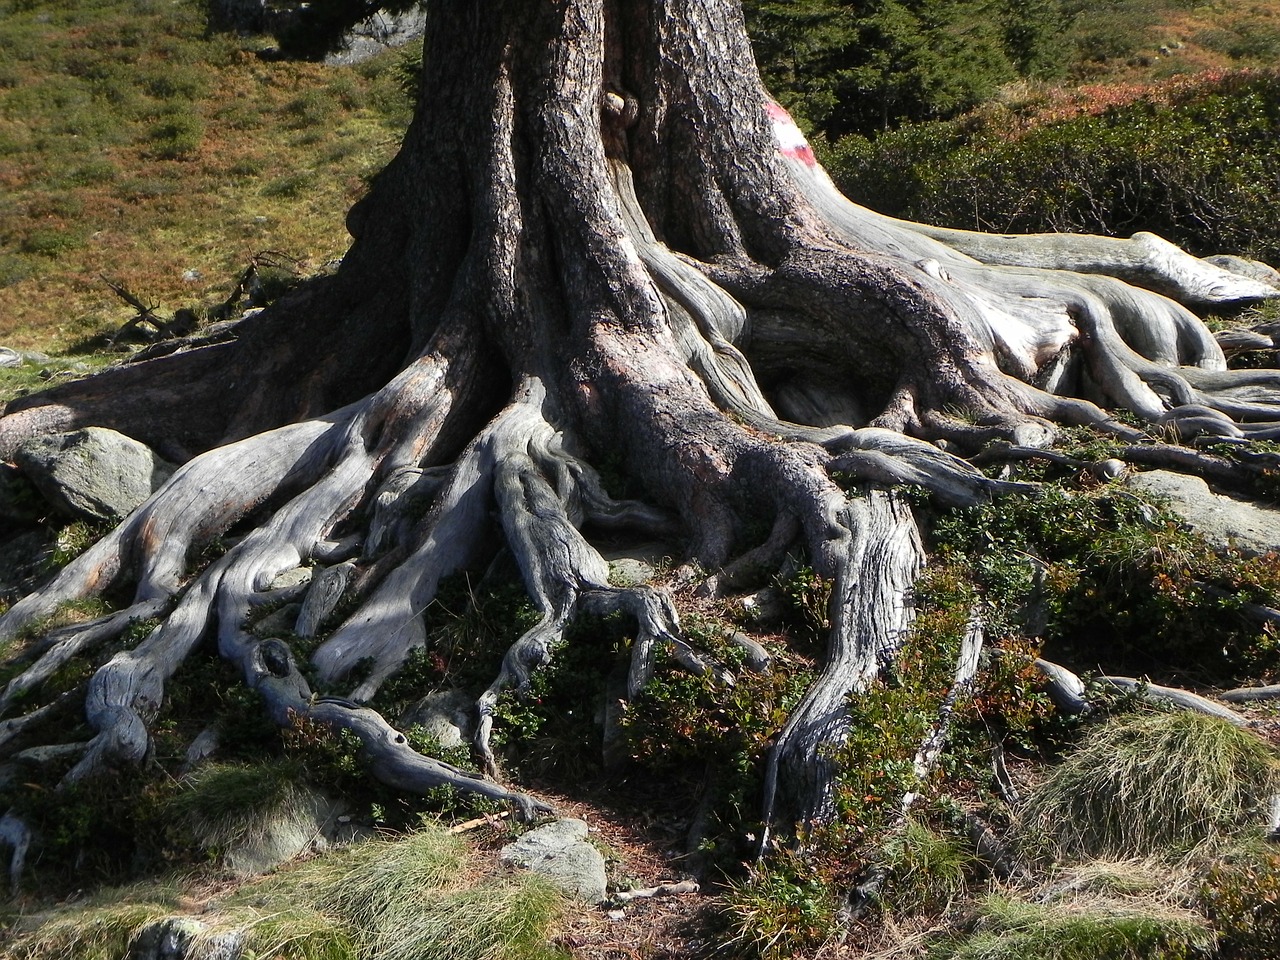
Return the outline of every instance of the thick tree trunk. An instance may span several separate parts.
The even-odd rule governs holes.
[[[723,589],[801,545],[818,573],[834,582],[830,661],[777,742],[766,818],[778,829],[830,816],[834,767],[826,760],[845,727],[844,705],[890,660],[911,615],[910,589],[923,559],[907,507],[881,486],[919,484],[949,503],[971,503],[1007,488],[931,441],[967,451],[997,437],[1042,447],[1056,422],[1087,423],[1132,436],[1103,410],[1113,405],[1186,432],[1268,436],[1280,429],[1280,374],[1228,371],[1218,345],[1180,300],[1195,304],[1250,301],[1279,294],[1266,271],[1196,260],[1153,240],[978,238],[891,221],[840,198],[789,117],[763,92],[735,0],[464,0],[432,4],[420,104],[401,151],[347,218],[355,242],[336,277],[316,282],[239,327],[236,340],[199,346],[10,404],[0,424],[0,455],[31,434],[93,423],[115,427],[189,462],[123,525],[0,621],[0,636],[12,636],[63,601],[133,585],[132,616],[171,611],[144,644],[109,661],[88,686],[88,715],[97,732],[69,780],[142,756],[168,678],[208,634],[285,724],[297,714],[355,730],[377,776],[410,789],[443,782],[534,805],[494,784],[407,757],[402,739],[360,706],[424,639],[421,615],[444,577],[477,559],[494,513],[542,620],[515,644],[480,705],[479,757],[488,763],[493,701],[552,657],[576,612],[622,610],[637,621],[629,693],[644,686],[656,645],[668,645],[691,670],[715,669],[683,642],[672,602],[661,590],[611,587],[605,562],[582,530],[626,526],[683,539],[684,557],[708,573],[707,590]],[[281,573],[307,562],[344,566],[316,579],[302,630],[313,632],[345,582],[361,602],[313,656],[321,681],[339,685],[360,661],[373,664],[347,700],[311,698],[284,643],[251,637],[243,622]],[[120,615],[60,638],[0,699],[10,709],[67,655],[121,628]],[[603,455],[624,464],[647,503],[619,503],[606,495],[589,461]],[[246,518],[256,529],[188,584],[187,556]],[[402,505],[428,499],[434,506],[414,523]],[[852,498],[831,479],[837,470],[861,484]]]

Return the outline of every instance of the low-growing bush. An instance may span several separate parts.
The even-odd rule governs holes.
[[[1007,232],[1079,232],[1125,236],[1140,231],[1153,232],[1200,255],[1223,252],[1252,255],[1269,262],[1280,258],[1280,242],[1271,212],[1280,202],[1280,186],[1272,174],[1280,162],[1280,74],[1273,71],[1245,71],[1173,79],[1160,86],[1128,90],[1122,85],[1034,102],[1027,108],[995,107],[957,121],[914,125],[870,139],[849,135],[821,152],[834,180],[849,197],[889,215],[959,228]]]

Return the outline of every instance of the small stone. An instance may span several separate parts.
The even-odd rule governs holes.
[[[199,270],[195,269],[186,269],[182,275],[182,279],[186,282],[195,282],[201,280],[203,276]]]
[[[310,582],[314,574],[313,567],[297,567],[279,574],[271,583],[271,590],[279,590],[302,586]]]
[[[656,572],[653,566],[640,559],[632,557],[620,557],[609,561],[609,580],[613,585],[623,587],[637,586],[649,583],[653,580]]]
[[[294,632],[302,607],[300,603],[289,603],[268,615],[254,625],[254,633],[259,637],[277,637]]]
[[[588,827],[583,820],[563,819],[532,830],[501,850],[500,858],[503,863],[521,866],[546,877],[566,892],[584,902],[594,904],[604,900],[607,892],[606,864],[603,855],[587,841]]]
[[[1115,458],[1108,458],[1093,465],[1092,471],[1097,478],[1108,481],[1114,480],[1123,476],[1129,467],[1124,462]]]
[[[433,692],[409,708],[401,719],[402,726],[418,725],[444,749],[459,747],[471,742],[473,727],[472,719],[475,708],[475,700],[460,690],[452,689]]]

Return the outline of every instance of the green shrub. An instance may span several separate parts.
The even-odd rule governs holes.
[[[844,137],[822,155],[839,187],[851,198],[893,216],[956,227],[1004,232],[1081,232],[1120,236],[1149,230],[1200,255],[1217,252],[1250,254],[1264,260],[1280,259],[1280,241],[1270,212],[1280,203],[1280,186],[1272,174],[1280,162],[1280,73],[1255,71],[1171,81],[1164,86],[1134,93],[1118,87],[1097,102],[1082,98],[1044,106],[1027,118],[1016,107],[996,108],[964,120],[907,127],[876,138]]]
[[[147,146],[150,153],[160,159],[181,160],[188,159],[198,152],[204,136],[204,124],[200,116],[184,111],[180,111],[165,115],[149,129],[147,137]]]
[[[78,231],[51,227],[39,227],[28,232],[21,242],[20,249],[22,253],[55,259],[84,245],[84,238]]]
[[[728,935],[723,946],[735,954],[765,960],[785,960],[800,951],[817,947],[829,939],[836,930],[836,901],[830,885],[805,862],[797,858],[782,856],[759,868],[747,879],[731,885],[723,900],[723,916],[728,927]]]
[[[1244,844],[1220,855],[1205,873],[1198,903],[1213,923],[1220,939],[1218,956],[1224,960],[1271,960],[1280,955],[1280,856],[1269,841]]]
[[[1226,682],[1263,675],[1280,665],[1275,639],[1238,613],[1240,601],[1274,604],[1280,596],[1280,558],[1248,560],[1216,556],[1174,516],[1130,494],[1108,490],[1076,492],[1048,484],[1033,497],[1006,497],[997,504],[940,512],[931,533],[937,556],[967,571],[982,602],[988,633],[997,637],[1021,634],[1043,638],[1047,649],[1076,663],[1104,663],[1109,670],[1135,673],[1195,666]],[[1092,439],[1075,448],[1085,458],[1107,455]],[[1221,594],[1202,589],[1205,582],[1220,588]]]

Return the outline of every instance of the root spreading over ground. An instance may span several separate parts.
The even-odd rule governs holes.
[[[563,647],[567,625],[581,613],[621,613],[635,621],[626,696],[645,687],[658,649],[673,651],[688,670],[733,678],[685,638],[671,597],[658,587],[612,585],[599,538],[621,531],[674,544],[705,594],[727,594],[765,582],[796,549],[831,586],[829,653],[818,677],[776,739],[763,805],[770,828],[786,833],[832,816],[832,744],[840,744],[850,702],[892,663],[913,617],[913,584],[926,562],[904,485],[957,505],[1029,490],[989,477],[964,458],[1002,440],[1015,452],[1045,448],[1059,425],[1092,425],[1175,467],[1195,467],[1198,454],[1177,444],[1138,446],[1147,434],[1183,440],[1206,435],[1239,444],[1280,438],[1280,371],[1228,369],[1222,348],[1194,312],[1280,297],[1280,274],[1248,260],[1194,258],[1154,237],[985,236],[889,220],[840,197],[788,115],[762,91],[736,4],[725,0],[565,1],[465,5],[430,28],[421,102],[401,153],[348,218],[355,242],[338,275],[306,285],[216,344],[195,339],[175,353],[11,403],[0,421],[0,455],[32,435],[94,423],[116,428],[186,462],[145,505],[0,620],[0,639],[17,638],[68,601],[105,594],[130,598],[116,612],[35,640],[28,667],[0,695],[0,752],[42,743],[57,704],[24,713],[24,696],[68,661],[146,617],[160,622],[139,645],[115,655],[78,692],[93,732],[65,778],[70,784],[144,759],[167,686],[198,645],[213,642],[282,726],[308,721],[353,731],[376,779],[413,792],[444,784],[510,802],[529,817],[543,805],[493,779],[492,710],[503,690],[518,690]],[[540,620],[512,646],[477,706],[477,774],[422,756],[366,703],[426,639],[422,616],[446,576],[488,561],[499,542],[512,555]],[[246,624],[261,605],[301,597],[298,635],[323,635],[304,672],[284,638],[258,639]],[[612,497],[600,475],[603,466],[626,477],[635,499]],[[232,532],[231,548],[203,569],[192,558]],[[276,586],[299,566],[314,572],[303,586]],[[921,765],[936,757],[938,738],[921,744]],[[6,833],[21,851],[22,824]]]

